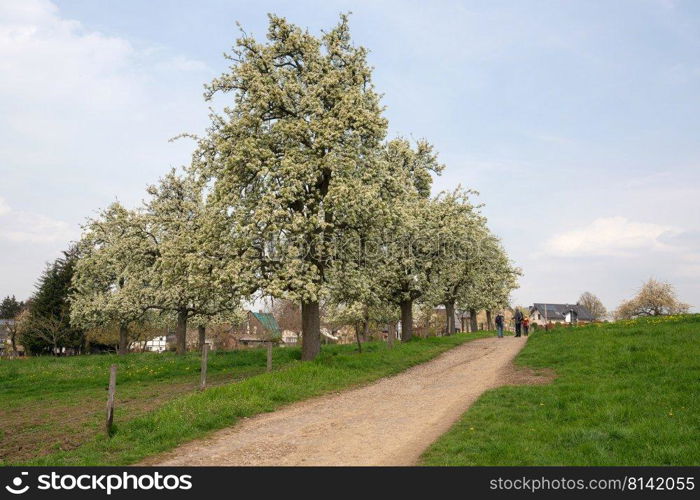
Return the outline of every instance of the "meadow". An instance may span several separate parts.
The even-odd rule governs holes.
[[[551,384],[538,386],[506,386],[487,392],[468,410],[454,427],[423,454],[422,463],[426,465],[522,465],[535,466],[568,465],[591,466],[700,465],[700,315],[670,316],[536,332],[516,360],[517,365],[538,370],[552,370],[556,377]]]
[[[382,342],[366,342],[360,355],[355,345],[324,345],[321,354],[314,362],[300,362],[299,348],[280,347],[274,350],[273,372],[265,373],[266,355],[263,349],[209,353],[208,378],[211,386],[202,392],[196,390],[199,379],[199,354],[193,353],[180,357],[170,353],[158,354],[98,355],[57,358],[44,357],[0,362],[0,465],[21,464],[48,465],[118,465],[129,464],[210,432],[233,424],[241,418],[275,410],[284,404],[373,381],[426,361],[457,345],[492,333],[481,332],[413,340],[390,349]],[[118,364],[117,400],[114,432],[110,439],[103,430],[109,365]]]
[[[65,357],[43,356],[0,361],[0,463],[12,463],[76,447],[103,431],[109,369],[111,364],[117,364],[117,398],[115,422],[123,423],[148,412],[172,399],[197,389],[200,370],[200,355],[194,352],[180,357],[170,353],[136,353],[120,356],[112,354]],[[266,353],[261,349],[227,352],[210,352],[208,366],[208,384],[214,386],[241,380],[264,372],[266,367]],[[275,367],[284,367],[299,357],[297,349],[275,349],[274,361]]]

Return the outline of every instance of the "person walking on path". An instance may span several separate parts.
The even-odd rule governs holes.
[[[529,330],[529,318],[525,317],[522,322],[523,335],[526,336],[528,336]]]
[[[500,313],[498,313],[495,318],[495,322],[497,329],[498,334],[498,338],[503,338],[504,318],[504,316]]]
[[[515,337],[521,337],[521,332],[522,322],[524,317],[522,312],[518,309],[516,307],[516,311],[514,316],[515,326]]]

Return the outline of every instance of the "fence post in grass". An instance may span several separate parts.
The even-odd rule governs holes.
[[[200,385],[200,390],[204,390],[206,387],[207,370],[208,362],[208,358],[209,344],[202,344],[201,362]]]
[[[387,326],[387,344],[389,349],[393,348],[395,335],[395,325],[393,322],[389,322]]]
[[[108,389],[108,396],[106,418],[106,432],[108,436],[111,436],[112,428],[113,424],[114,410],[114,405],[116,386],[117,364],[112,364],[110,368],[109,384]]]
[[[270,372],[272,369],[272,342],[267,342],[267,372]]]

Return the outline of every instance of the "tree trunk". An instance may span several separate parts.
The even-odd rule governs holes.
[[[392,321],[390,321],[387,326],[387,344],[390,349],[393,348],[394,341],[395,337],[395,323]]]
[[[125,355],[128,351],[128,328],[126,324],[120,324],[119,331],[119,340],[118,355]]]
[[[456,332],[455,323],[455,302],[448,302],[445,304],[446,314],[446,335],[452,335]]]
[[[309,361],[314,359],[320,353],[320,317],[319,304],[316,300],[315,302],[302,302],[302,352],[301,357],[302,361]]]
[[[402,337],[402,341],[405,342],[411,340],[413,333],[413,317],[412,313],[413,301],[411,300],[406,300],[401,303],[401,315]]]
[[[360,334],[360,330],[359,325],[356,324],[355,327],[356,336],[356,340],[358,347],[359,354],[360,353],[362,353],[362,343]]]
[[[487,326],[488,330],[493,330],[492,316],[492,312],[491,310],[487,310],[486,312],[487,322]]]
[[[368,340],[369,336],[369,331],[370,325],[369,318],[365,318],[365,321],[363,322],[363,326],[362,341],[365,342]]]
[[[199,325],[198,328],[198,347],[200,351],[202,350],[206,342],[206,327],[203,325]]]
[[[176,352],[178,355],[182,355],[186,353],[187,349],[186,342],[186,336],[188,315],[186,310],[180,310],[177,315],[176,338]]]
[[[474,332],[478,331],[477,318],[477,311],[474,309],[469,309],[470,317],[470,332]]]

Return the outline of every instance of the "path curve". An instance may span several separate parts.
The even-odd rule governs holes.
[[[234,426],[215,432],[207,438],[187,443],[169,452],[148,459],[142,464],[164,466],[187,465],[286,465],[414,465],[422,452],[451,426],[483,392],[489,389],[514,382],[512,360],[526,343],[527,337],[482,338],[465,343],[444,353],[432,360],[391,377],[383,378],[370,385],[293,404],[274,412],[244,419]]]

